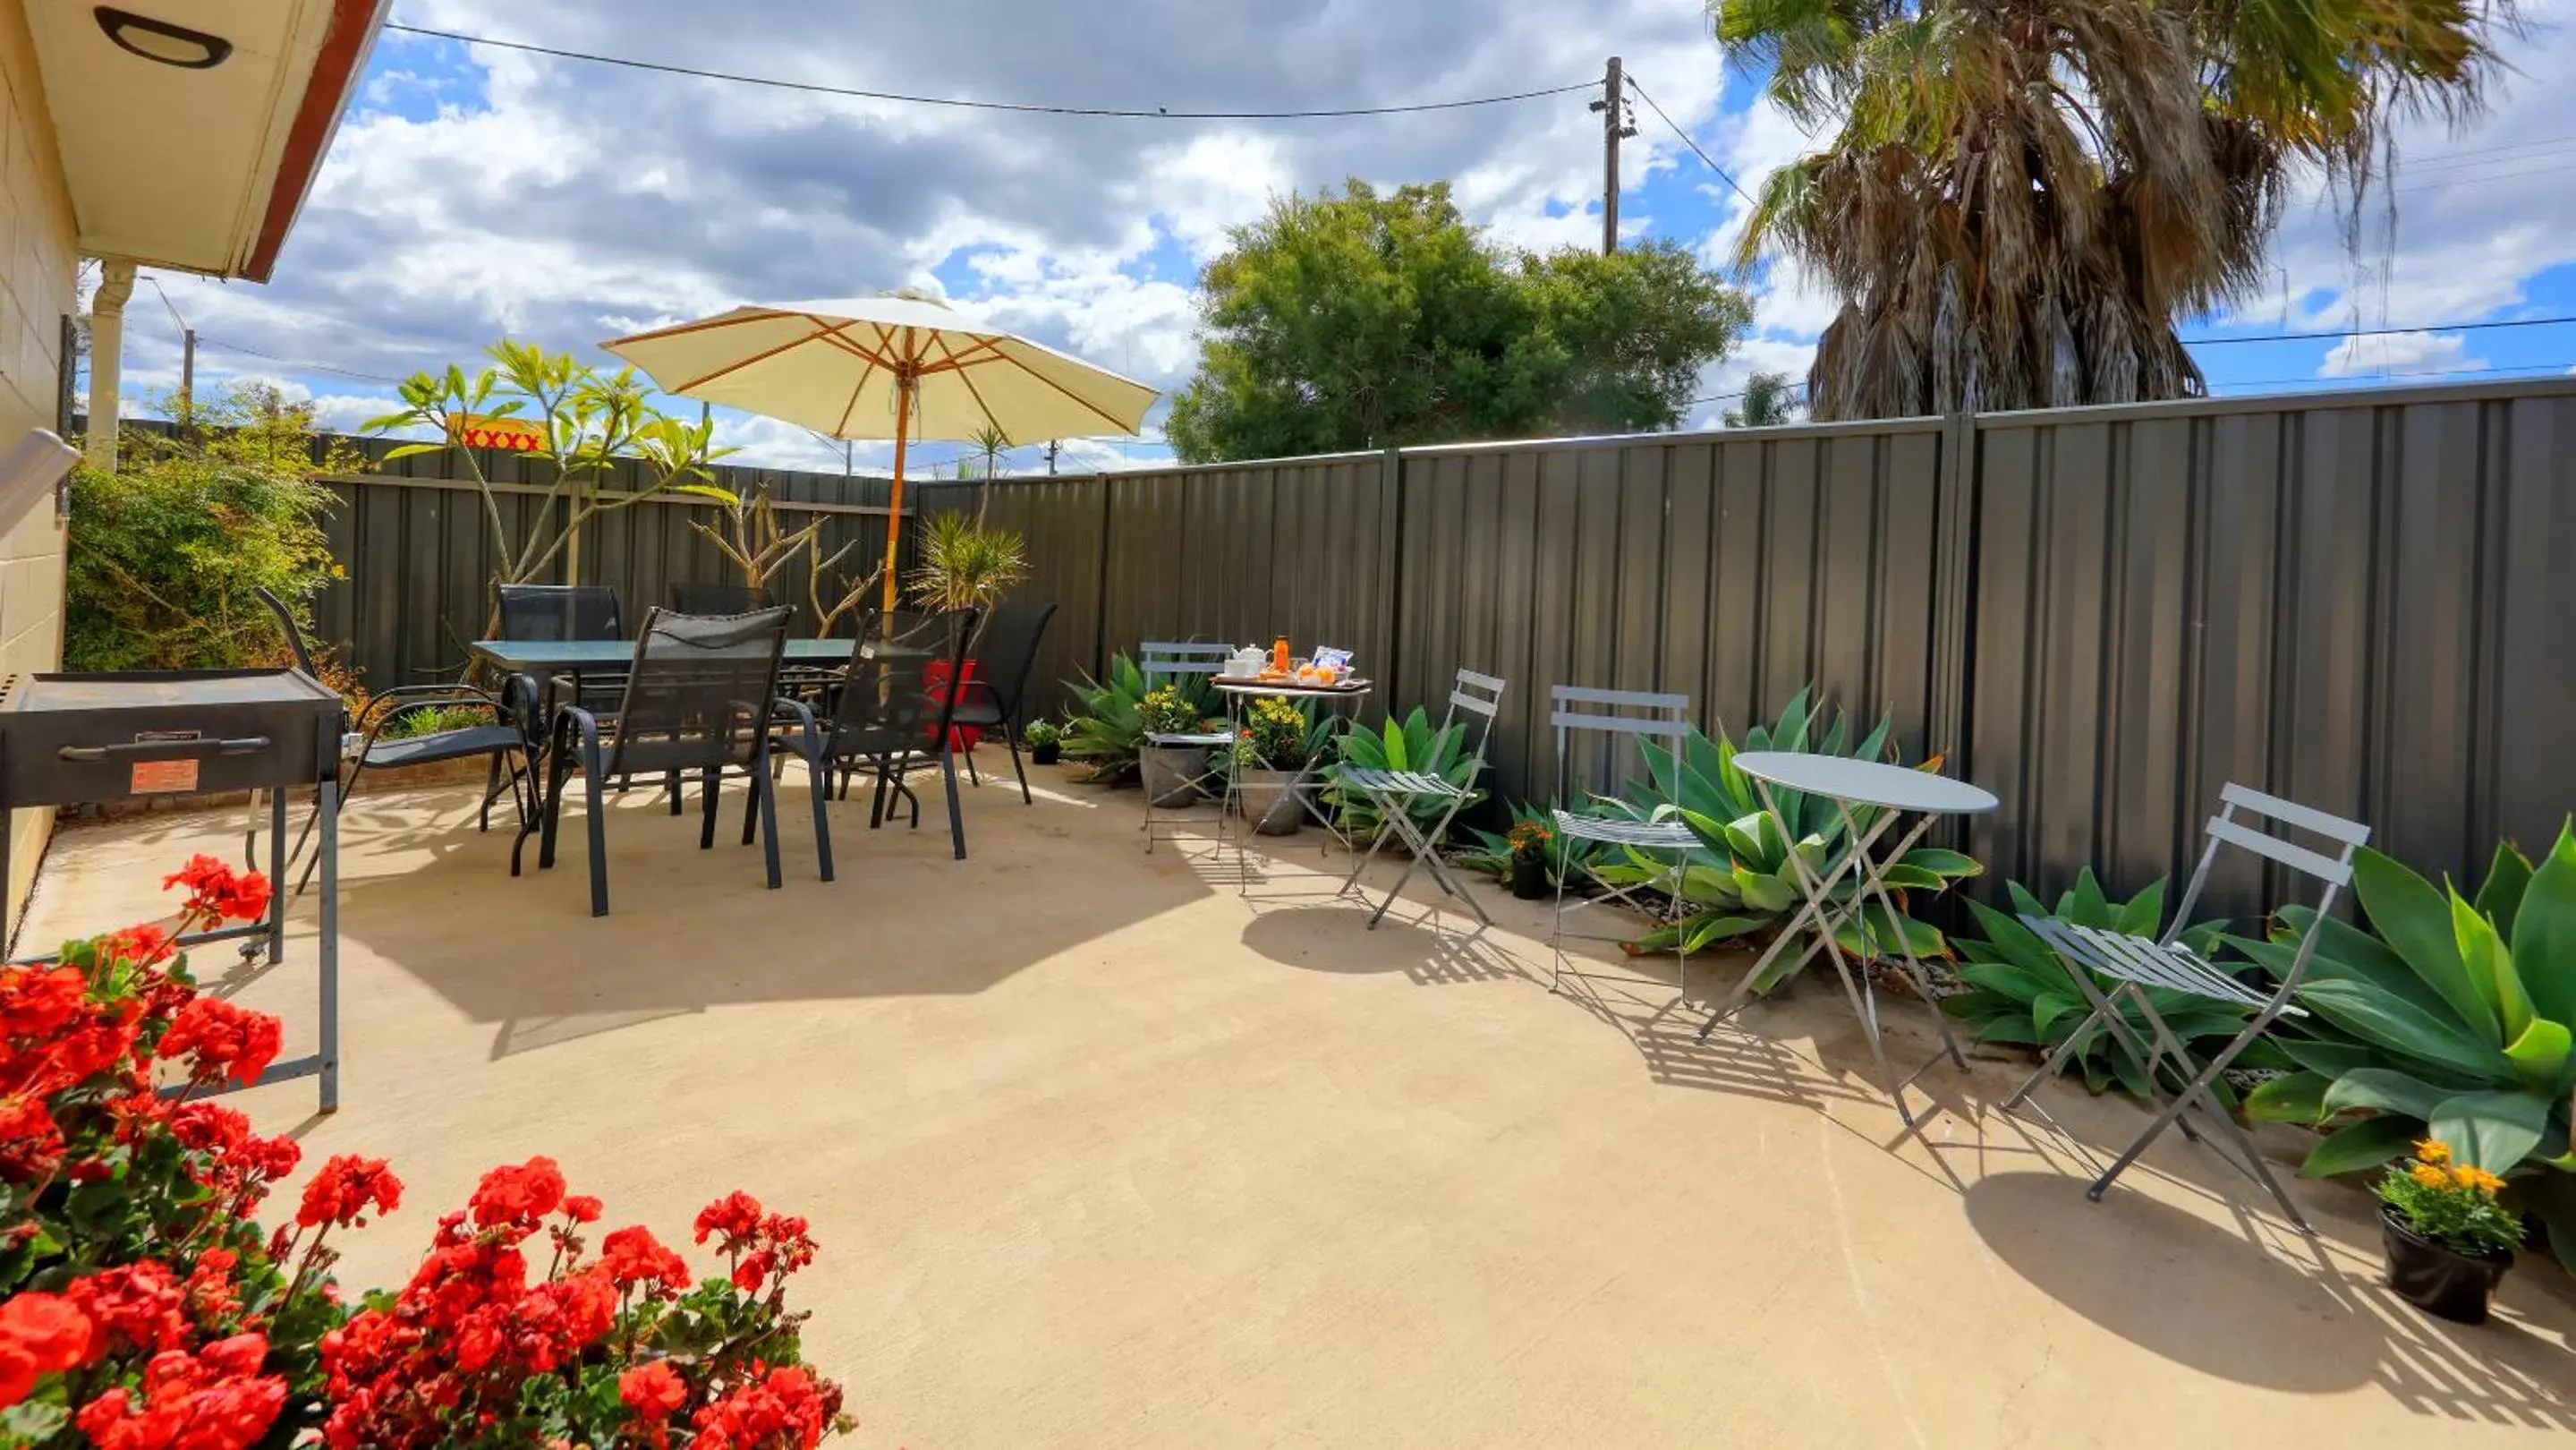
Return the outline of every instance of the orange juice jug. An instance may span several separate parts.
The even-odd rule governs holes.
[[[1273,671],[1284,675],[1289,671],[1291,656],[1289,639],[1285,636],[1276,637],[1272,650],[1271,667]]]

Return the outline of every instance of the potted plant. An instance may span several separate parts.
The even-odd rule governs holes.
[[[2378,1186],[2381,1226],[2390,1286],[2404,1299],[2436,1317],[2471,1325],[2486,1322],[2491,1294],[2509,1266],[2523,1233],[2518,1218],[2496,1201],[2503,1180],[2474,1165],[2457,1162],[2448,1144],[2427,1138],[2415,1143],[2415,1156],[2387,1173]]]
[[[1140,777],[1153,807],[1176,807],[1186,805],[1204,795],[1198,780],[1207,773],[1212,749],[1206,746],[1157,745],[1143,740],[1138,747]],[[1210,733],[1195,704],[1177,686],[1165,684],[1147,691],[1138,703],[1136,713],[1141,735]]]
[[[1048,720],[1040,719],[1029,724],[1022,733],[1022,740],[1029,747],[1031,763],[1050,766],[1058,762],[1062,746],[1063,728]]]
[[[1309,764],[1312,721],[1304,709],[1284,698],[1264,696],[1252,700],[1236,750],[1238,807],[1260,835],[1287,835],[1299,830],[1305,810],[1290,786]]]
[[[1547,858],[1553,842],[1553,834],[1548,827],[1533,820],[1514,824],[1508,835],[1511,891],[1516,898],[1527,900],[1541,899],[1547,894],[1550,884]]]
[[[987,527],[960,512],[933,517],[925,527],[921,547],[923,563],[913,574],[908,584],[913,600],[928,608],[945,611],[972,609],[986,613],[1029,571],[1023,537],[1005,529]],[[925,671],[924,684],[933,691],[959,690],[976,678],[976,664],[970,654],[958,668],[952,683],[947,661],[933,661]],[[980,741],[980,728],[952,726],[951,746],[959,751],[970,750]]]

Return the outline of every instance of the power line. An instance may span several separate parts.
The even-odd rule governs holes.
[[[259,358],[297,371],[327,373],[362,380],[400,385],[405,379],[294,359],[258,349],[201,336],[198,340],[200,345]]]
[[[1626,76],[1626,83],[1673,132],[1695,154],[1713,171],[1721,177],[1737,195],[1751,205],[1755,204],[1754,198],[1685,131],[1665,112],[1631,73]]]
[[[1403,104],[1274,111],[1175,111],[1167,108],[1133,109],[991,101],[891,92],[726,72],[570,50],[388,22],[386,30],[599,65],[802,92],[907,104],[985,111],[1068,116],[1168,120],[1283,120],[1407,114],[1497,105],[1595,89],[1595,81],[1502,94]]]
[[[2338,341],[2347,339],[2443,332],[2461,332],[2576,323],[2576,316],[2549,317],[2355,330],[2292,332],[2248,336],[2187,338],[2181,340],[2186,346],[2200,346],[2297,341]]]
[[[2233,381],[2209,384],[2214,389],[2334,385],[2363,385],[2386,380],[2452,377],[2477,375],[2562,374],[2576,367],[2576,363],[2555,362],[2544,364],[2496,366],[2452,369],[2371,373],[2356,376],[2316,377]]]

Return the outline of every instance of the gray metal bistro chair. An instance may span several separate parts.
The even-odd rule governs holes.
[[[2240,1126],[2212,1091],[2212,1086],[2277,1017],[2305,1015],[2292,1001],[2310,965],[2323,925],[2351,878],[2352,856],[2370,837],[2364,825],[2230,783],[2221,791],[2222,809],[2206,826],[2207,845],[2166,929],[2154,939],[2027,914],[2020,920],[2056,952],[2091,1009],[2073,1033],[2002,1105],[2009,1113],[2099,1030],[2105,1031],[2164,1101],[2163,1109],[2087,1190],[2097,1203],[2115,1179],[2169,1126],[2179,1126],[2193,1141],[2203,1141],[2187,1117],[2197,1107],[2236,1151],[2219,1154],[2266,1189],[2301,1233],[2313,1233]],[[2321,894],[2287,972],[2269,994],[2246,985],[2180,942],[2222,847],[2244,851],[2323,883]],[[2205,1062],[2195,1061],[2159,1014],[2150,994],[2158,990],[2252,1011],[2245,1028]],[[2322,852],[2240,819],[2240,814],[2309,833],[2326,844]],[[2133,1005],[2147,1025],[2151,1041],[2142,1045],[2121,1009]],[[2170,1058],[2185,1085],[2168,1092],[2158,1070]]]
[[[1551,721],[1556,735],[1556,788],[1552,819],[1559,837],[1625,847],[1651,858],[1669,854],[1671,871],[1622,887],[1607,887],[1601,896],[1577,901],[1575,909],[1617,901],[1659,922],[1667,916],[1633,894],[1652,885],[1664,891],[1669,901],[1679,902],[1690,856],[1701,846],[1698,836],[1677,814],[1679,801],[1663,801],[1649,818],[1567,809],[1567,796],[1579,779],[1576,744],[1580,737],[1594,736],[1600,752],[1591,762],[1615,775],[1632,756],[1620,746],[1633,743],[1635,767],[1646,768],[1645,750],[1652,741],[1676,748],[1690,732],[1688,695],[1616,691],[1558,684],[1551,692]],[[1565,872],[1559,872],[1549,938],[1554,967],[1549,991],[1559,991],[1565,974]],[[1687,959],[1677,938],[1675,952],[1681,989],[1687,997]],[[1578,935],[1579,940],[1626,941],[1634,936],[1632,931],[1611,935]]]
[[[1342,788],[1360,793],[1394,830],[1380,833],[1354,867],[1342,890],[1355,890],[1364,872],[1392,833],[1404,841],[1410,853],[1407,865],[1368,919],[1370,929],[1378,924],[1417,866],[1425,867],[1443,893],[1463,901],[1486,927],[1494,923],[1479,902],[1452,879],[1437,849],[1451,821],[1473,796],[1475,783],[1486,769],[1486,751],[1498,705],[1507,687],[1503,679],[1460,668],[1439,730],[1445,736],[1463,711],[1475,718],[1471,768],[1465,781],[1457,784],[1426,772],[1346,767],[1337,776]],[[1440,814],[1426,830],[1413,820],[1412,807],[1423,801],[1437,802]]]
[[[584,779],[592,915],[605,916],[609,907],[603,796],[605,789],[636,777],[695,773],[702,780],[701,849],[713,846],[720,780],[730,773],[748,786],[743,844],[763,838],[768,886],[782,885],[772,758],[775,719],[782,716],[802,724],[800,752],[807,758],[820,876],[832,880],[825,777],[818,765],[822,740],[806,705],[777,697],[777,680],[789,613],[781,608],[734,616],[687,616],[656,610],[646,616],[614,715],[604,718],[575,703],[562,704],[554,714],[542,812],[534,829],[540,836],[539,869],[552,867],[564,793],[576,766]],[[528,828],[513,849],[512,874],[517,875]]]
[[[997,731],[1003,735],[1025,804],[1033,804],[1020,755],[1018,733],[1023,725],[1029,682],[1045,630],[1058,608],[1057,604],[1009,600],[995,606],[974,649],[978,676],[962,687],[953,720],[958,726]],[[965,755],[970,779],[980,786],[971,746]]]
[[[1141,740],[1144,746],[1208,751],[1208,764],[1181,783],[1201,794],[1215,781],[1221,808],[1218,823],[1220,851],[1233,803],[1235,733],[1230,727],[1213,730],[1145,733]],[[1149,690],[1159,684],[1192,677],[1207,679],[1220,673],[1233,648],[1220,643],[1148,641],[1139,646],[1139,669]],[[1150,855],[1158,834],[1154,782],[1146,782],[1144,827],[1146,852]],[[1163,837],[1178,840],[1177,831]]]
[[[525,684],[515,676],[496,693],[460,683],[396,686],[373,694],[354,722],[345,722],[362,740],[343,752],[352,767],[336,799],[343,810],[365,772],[397,770],[489,756],[490,780],[477,828],[488,832],[491,806],[506,783],[523,827],[534,818],[538,805],[533,755],[535,743],[525,729],[525,715],[511,693]],[[299,669],[306,677],[320,680],[314,656],[291,609],[273,592],[258,586],[254,594],[274,614]],[[490,709],[493,720],[385,739],[385,731],[399,720],[430,710]],[[301,895],[319,858],[308,860],[294,890]],[[309,816],[292,849],[300,854],[315,824]]]
[[[916,767],[937,763],[943,775],[954,858],[968,857],[951,736],[960,690],[933,688],[928,677],[932,662],[946,661],[953,682],[974,632],[974,610],[929,613],[899,612],[871,617],[855,644],[846,678],[835,687],[831,705],[821,719],[816,775],[827,783],[836,778],[842,798],[863,766],[874,778],[869,827],[878,829],[900,801],[910,801],[910,826],[918,828],[921,806],[907,779]]]

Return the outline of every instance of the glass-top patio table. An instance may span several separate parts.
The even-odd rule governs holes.
[[[636,645],[630,640],[484,640],[472,643],[470,651],[475,658],[504,671],[534,674],[541,673],[577,675],[584,671],[619,671],[632,665]],[[788,666],[814,667],[847,664],[856,641],[849,639],[790,638],[785,644],[783,663]]]

